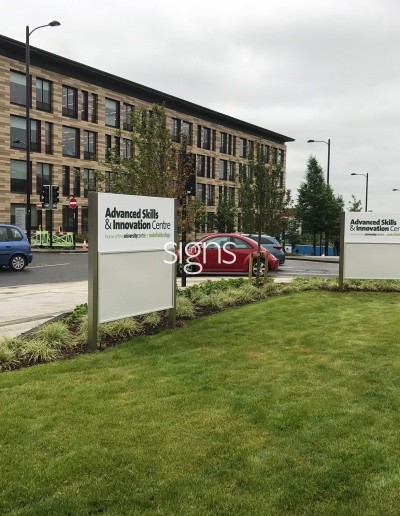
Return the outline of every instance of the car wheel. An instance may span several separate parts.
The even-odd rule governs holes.
[[[26,266],[26,260],[24,256],[20,254],[17,254],[11,258],[9,262],[9,266],[10,270],[15,271],[23,271]]]
[[[262,260],[260,260],[260,266],[258,270],[258,265],[257,260],[254,260],[253,265],[253,274],[251,274],[255,277],[260,276],[260,277],[264,276],[265,272],[265,262]]]

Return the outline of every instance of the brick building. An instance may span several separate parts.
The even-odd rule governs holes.
[[[174,141],[179,142],[182,132],[189,136],[189,151],[196,156],[196,195],[207,207],[207,231],[213,231],[213,222],[219,199],[223,194],[229,196],[238,208],[237,174],[240,166],[246,166],[248,154],[255,141],[261,140],[273,162],[282,164],[282,173],[279,187],[284,188],[286,176],[286,143],[293,139],[178,98],[31,46],[30,53],[31,99],[30,117],[31,121],[31,223],[33,231],[40,226],[50,228],[50,211],[37,209],[43,184],[59,184],[60,202],[54,213],[53,227],[61,227],[65,231],[74,229],[73,211],[69,207],[69,197],[77,198],[78,208],[76,220],[78,232],[87,231],[87,192],[95,187],[95,170],[108,171],[104,163],[110,148],[119,147],[121,156],[128,157],[132,151],[130,136],[130,112],[137,107],[149,107],[153,104],[164,104]],[[27,199],[26,134],[25,44],[0,35],[0,221],[15,223],[25,228]],[[93,161],[96,156],[100,162]]]

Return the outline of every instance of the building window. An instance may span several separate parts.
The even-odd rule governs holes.
[[[105,157],[106,161],[113,159],[116,161],[118,161],[120,157],[120,137],[116,136],[112,137],[111,135],[105,135]]]
[[[23,193],[27,192],[27,172],[26,161],[18,160],[10,160],[10,191],[16,193]],[[31,184],[30,187],[31,190]]]
[[[39,110],[50,112],[52,111],[52,83],[47,80],[36,78],[36,108]]]
[[[228,166],[228,180],[230,181],[234,181],[235,179],[235,162],[229,161]]]
[[[70,206],[62,206],[62,225],[63,231],[71,232],[75,232],[76,231],[75,224],[75,210],[70,208],[68,207]]]
[[[191,146],[192,144],[192,123],[185,121],[183,121],[181,125],[181,134],[184,135],[185,135],[187,143],[187,144]]]
[[[14,116],[10,116],[10,147],[20,149],[26,149],[26,118]],[[31,141],[30,148],[31,151],[36,151],[40,152],[41,145],[41,140],[40,121],[31,119],[30,121],[31,125],[30,138]]]
[[[84,131],[84,159],[91,159],[95,158],[96,154],[97,142],[97,135],[95,132],[89,131]]]
[[[239,157],[244,158],[248,157],[247,156],[247,140],[243,138],[240,138],[239,141]]]
[[[253,159],[254,155],[254,141],[248,140],[248,156],[247,156],[249,159]]]
[[[206,127],[198,126],[198,134],[197,139],[198,137],[197,145],[198,147],[210,150],[211,148],[211,144],[212,136],[211,129]]]
[[[78,157],[79,159],[80,153],[80,134],[79,129],[75,128],[64,126],[62,128],[62,150],[63,156]]]
[[[70,196],[70,167],[68,166],[63,166],[62,169],[62,194],[65,198]]]
[[[30,147],[31,151],[35,151],[40,152],[41,150],[41,134],[40,121],[30,119],[31,124],[30,137],[31,142]]]
[[[110,159],[112,155],[112,139],[111,135],[105,135],[105,159],[106,161],[110,160]]]
[[[206,185],[201,183],[197,183],[196,188],[196,197],[198,201],[204,204],[206,204]]]
[[[232,206],[235,206],[235,188],[233,187],[229,187],[228,190],[228,198]]]
[[[114,142],[113,149],[116,159],[119,159],[121,152],[120,137],[116,136],[114,136],[113,139],[113,144]]]
[[[224,160],[220,160],[219,163],[219,179],[224,180],[226,181],[228,178],[228,161]]]
[[[75,167],[74,166],[73,173],[73,196],[76,197],[80,197],[81,195],[81,178],[80,169]]]
[[[214,178],[214,167],[215,159],[210,156],[198,155],[196,157],[196,171],[198,177]]]
[[[207,184],[206,187],[206,204],[209,206],[214,206],[215,202],[215,186],[213,185]]]
[[[62,86],[62,114],[69,117],[77,118],[77,89],[67,86]]]
[[[133,126],[132,124],[132,120],[134,111],[133,112],[134,108],[132,105],[124,103],[123,106],[123,129],[126,130],[131,131]]]
[[[132,157],[132,141],[129,139],[123,139],[123,157],[126,159],[128,159]]]
[[[14,116],[10,116],[10,147],[20,149],[26,149],[26,118]]]
[[[180,141],[181,124],[181,120],[174,118],[172,118],[172,140],[175,142],[179,143]]]
[[[111,171],[106,171],[105,174],[105,192],[108,193],[112,192],[113,190],[113,175],[116,173]]]
[[[40,163],[36,163],[36,193],[41,195],[42,191],[42,185],[51,185],[52,170],[52,166],[48,164]]]
[[[22,73],[11,71],[10,76],[10,103],[17,104],[25,106],[26,104],[26,75]]]
[[[96,179],[95,172],[93,169],[89,169],[85,168],[84,171],[84,197],[88,197],[88,192],[91,191],[96,191]]]
[[[119,128],[120,126],[119,102],[111,99],[106,98],[105,103],[105,125],[112,127]]]
[[[50,122],[45,122],[45,153],[48,154],[52,154],[53,152],[53,124]]]
[[[89,113],[89,99],[88,92],[83,90],[81,92],[81,120],[86,121],[88,121]]]
[[[228,134],[223,132],[220,132],[220,152],[223,153],[227,153],[228,151]]]
[[[97,123],[98,121],[98,95],[93,93],[92,92],[91,99],[91,119],[92,123]]]

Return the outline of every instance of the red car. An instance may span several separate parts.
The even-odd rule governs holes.
[[[250,238],[234,233],[216,233],[207,236],[187,248],[187,258],[186,262],[188,265],[186,269],[187,273],[248,273],[249,269],[250,254],[258,251],[258,243]],[[268,256],[268,270],[276,271],[279,265],[279,261],[271,252]],[[257,259],[254,259],[253,266],[253,273],[257,274]],[[263,275],[265,264],[263,259],[260,265],[260,274]],[[267,251],[261,245],[260,251]],[[181,270],[181,264],[179,264],[178,271]]]

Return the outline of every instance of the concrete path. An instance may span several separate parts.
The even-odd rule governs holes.
[[[16,336],[28,331],[53,318],[67,312],[72,311],[78,304],[88,303],[88,281],[53,284],[44,284],[14,287],[6,287],[0,288],[0,338],[4,336]],[[210,280],[220,280],[219,276],[211,277],[198,276],[191,278],[187,278],[187,286]],[[290,281],[292,278],[274,278],[275,281]],[[180,287],[180,277],[176,284]]]
[[[14,287],[6,287],[0,288],[0,337],[5,336],[15,336],[30,330],[48,320],[59,315],[74,309],[76,305],[87,303],[88,295],[88,284],[86,280],[80,282],[53,284],[45,284]]]

